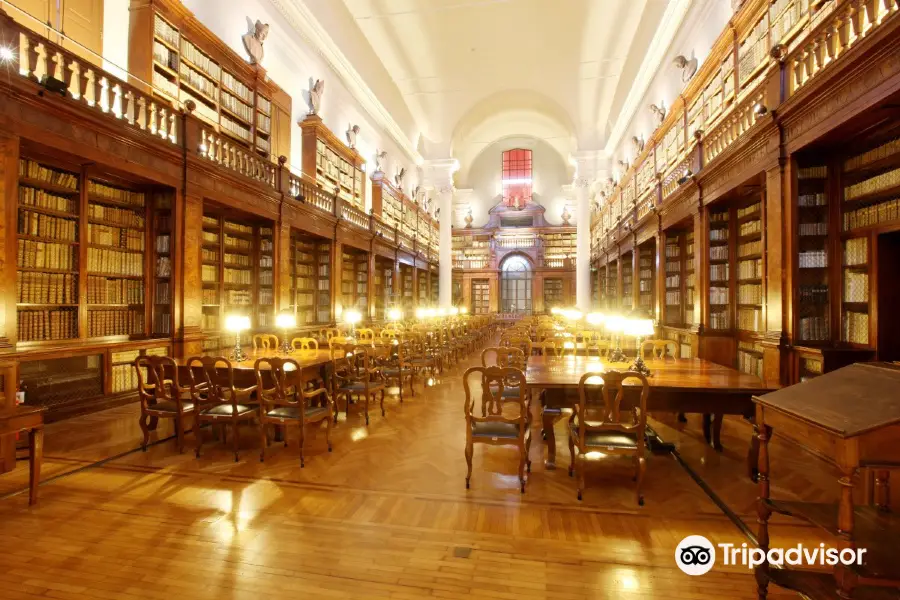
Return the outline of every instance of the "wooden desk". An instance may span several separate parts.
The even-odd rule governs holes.
[[[43,414],[45,407],[21,405],[16,407],[12,410],[0,413],[0,435],[14,434],[23,431],[27,431],[29,435],[29,446],[30,450],[29,463],[29,505],[37,504],[38,496],[37,488],[40,482],[40,473],[42,462],[43,434]]]
[[[900,519],[888,513],[889,471],[900,467],[900,366],[881,363],[860,363],[845,367],[803,383],[755,398],[759,443],[758,543],[763,550],[769,547],[768,519],[773,512],[792,516],[816,525],[834,537],[833,548],[866,548],[863,565],[835,566],[833,574],[803,570],[794,566],[770,570],[768,563],[757,567],[756,576],[760,598],[764,597],[770,581],[811,598],[897,598],[900,585],[900,562],[896,557],[900,542]],[[795,440],[815,453],[835,462],[841,473],[838,483],[841,492],[839,504],[777,500],[770,498],[769,458],[768,445],[773,429],[778,429],[779,435]],[[876,506],[853,506],[853,477],[861,466],[876,470]]]
[[[705,425],[704,432],[706,438],[717,450],[721,450],[721,428],[723,415],[730,414],[752,417],[754,413],[752,397],[776,389],[757,377],[701,359],[659,359],[645,361],[652,373],[648,380],[651,390],[648,400],[648,410],[663,412],[688,412],[714,415],[711,426]],[[578,383],[582,375],[587,371],[627,370],[631,363],[611,363],[595,357],[529,357],[526,373],[526,385],[533,390],[558,390],[562,392],[546,395],[545,406],[553,408],[571,408],[577,400]],[[552,468],[555,461],[555,436],[552,416],[543,420],[548,446],[548,466]],[[748,467],[756,471],[755,446],[748,457]],[[637,382],[633,380],[625,383],[633,386]],[[626,403],[630,395],[626,394]]]

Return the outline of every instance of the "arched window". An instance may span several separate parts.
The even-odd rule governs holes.
[[[523,257],[519,255],[512,255],[505,259],[501,266],[501,312],[508,313],[525,313],[530,314],[532,310],[532,273],[530,263]]]
[[[513,208],[523,208],[532,198],[532,151],[524,149],[514,149],[502,152],[502,186],[503,200],[506,205]]]

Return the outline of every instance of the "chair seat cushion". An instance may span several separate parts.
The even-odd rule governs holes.
[[[390,367],[382,369],[382,373],[386,376],[391,377],[396,377],[401,374],[405,376],[411,374],[412,370],[408,367],[404,367],[401,369],[394,367]]]
[[[637,449],[637,435],[612,431],[587,431],[585,438],[585,443],[587,447],[602,447],[616,449]],[[578,428],[574,423],[570,427],[570,435],[577,440],[579,436]]]
[[[266,416],[271,418],[294,419],[301,419],[301,412],[299,406],[283,406],[271,410],[266,413]],[[305,411],[305,415],[307,419],[313,419],[324,414],[330,414],[328,407],[307,407]]]
[[[485,422],[472,422],[472,433],[474,438],[493,438],[516,439],[519,437],[519,428],[516,424],[491,421]]]
[[[364,392],[366,388],[366,384],[363,382],[352,382],[339,387],[339,391],[360,392]],[[385,385],[381,382],[369,382],[368,387],[369,391],[374,391],[382,389]]]
[[[230,404],[220,404],[204,410],[200,413],[203,415],[218,416],[234,416],[235,412],[235,407]],[[237,415],[241,415],[252,412],[256,410],[256,406],[252,405],[237,404],[236,409]]]
[[[160,401],[155,404],[148,405],[148,409],[155,412],[172,413],[178,413],[178,407],[176,401]],[[193,410],[194,406],[192,402],[184,401],[182,403],[182,408],[185,413]]]
[[[433,363],[433,359],[429,357],[430,358],[411,358],[408,362],[414,365],[419,365],[430,366],[431,363]]]

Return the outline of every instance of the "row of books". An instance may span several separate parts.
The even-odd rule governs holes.
[[[126,229],[90,223],[88,225],[88,243],[116,247],[131,250],[140,251],[144,251],[144,232],[133,229]]]
[[[823,250],[816,250],[814,251],[807,251],[798,253],[798,264],[799,268],[820,268],[827,267],[827,252]]]
[[[727,260],[729,257],[729,250],[727,246],[714,246],[710,248],[710,260]]]
[[[854,238],[846,241],[844,249],[843,264],[846,266],[864,265],[868,263],[868,242],[867,238]]]
[[[729,289],[726,287],[710,287],[709,294],[709,300],[710,304],[721,305],[727,305],[729,302]]]
[[[742,307],[738,309],[737,320],[739,329],[747,331],[761,331],[763,326],[762,319],[762,312],[761,308],[754,308]]]
[[[258,281],[259,285],[273,285],[274,280],[274,276],[272,271],[263,270],[258,273]]]
[[[144,216],[130,209],[106,206],[94,203],[88,204],[88,215],[90,219],[95,219],[104,221],[118,225],[129,227],[143,228],[145,223]]]
[[[261,288],[258,293],[258,299],[257,303],[261,305],[270,305],[274,303],[274,294],[272,288]]]
[[[252,282],[252,272],[247,270],[226,268],[224,271],[224,282],[230,284],[241,284],[250,285]]]
[[[156,273],[157,277],[171,277],[172,273],[171,264],[172,266],[171,258],[167,256],[162,256],[157,258]]]
[[[170,304],[172,300],[171,287],[171,283],[165,281],[163,282],[158,282],[155,289],[154,300],[156,304]]]
[[[739,236],[746,236],[761,232],[761,220],[751,220],[741,224],[739,230]]]
[[[722,330],[730,328],[729,316],[727,311],[723,310],[721,311],[711,312],[709,316],[710,328],[716,330]]]
[[[251,292],[248,290],[227,290],[225,293],[225,305],[235,306],[251,305],[252,301]]]
[[[77,310],[67,308],[51,310],[19,310],[17,317],[17,337],[19,341],[40,341],[70,339],[78,336],[77,319]]]
[[[163,310],[158,311],[156,319],[154,317],[154,333],[160,335],[170,335],[172,332],[172,323],[171,314],[168,309],[170,307],[163,307]]]
[[[159,38],[164,40],[175,47],[179,46],[179,31],[173,27],[156,14],[154,22],[154,34]]]
[[[203,313],[201,316],[201,328],[206,331],[219,330],[219,318],[218,314],[211,314]]]
[[[729,264],[725,263],[726,264],[718,264],[710,266],[710,281],[716,281],[723,282],[728,280],[730,272]]]
[[[221,69],[219,65],[198,49],[190,42],[182,37],[180,46],[180,50],[183,58],[191,62],[203,71],[210,77],[215,80],[219,80],[221,73]]]
[[[75,270],[77,265],[75,247],[71,245],[48,242],[41,242],[19,239],[17,250],[17,267],[22,268],[53,269],[60,270]]]
[[[853,343],[862,344],[869,344],[869,317],[868,313],[848,311],[842,316],[842,340]]]
[[[804,285],[799,287],[799,299],[802,304],[809,304],[822,305],[827,304],[829,289],[827,285],[823,284],[819,284],[817,285]]]
[[[676,274],[667,276],[665,280],[665,284],[667,288],[675,288],[680,286],[680,274]]]
[[[827,222],[818,222],[814,223],[799,223],[799,236],[814,236],[827,235],[828,231]]]
[[[888,157],[900,152],[900,138],[897,138],[864,153],[853,157],[846,160],[844,164],[845,170],[851,170]]]
[[[164,235],[157,235],[156,237],[155,248],[157,253],[167,254],[171,252],[171,237],[168,233]]]
[[[762,278],[762,259],[754,259],[752,260],[739,261],[738,266],[738,279],[753,279]]]
[[[73,191],[77,191],[78,181],[78,176],[75,174],[45,167],[33,161],[26,159],[19,159],[19,175],[51,184],[57,186],[69,189]]]
[[[728,228],[717,228],[710,230],[710,241],[726,241],[728,238]]]
[[[20,204],[24,206],[29,206],[71,214],[73,219],[77,217],[76,210],[77,205],[75,200],[71,198],[57,195],[44,190],[24,185],[20,185],[18,195]]]
[[[138,375],[137,370],[133,365],[127,364],[111,366],[111,389],[113,393],[122,393],[138,389]],[[146,369],[142,367],[144,380],[146,383]]]
[[[761,203],[758,202],[754,204],[737,210],[737,217],[740,219],[747,216],[760,212],[761,208]]]
[[[95,337],[139,334],[144,332],[144,311],[132,310],[104,310],[92,310],[88,312],[88,337]]]
[[[816,317],[804,317],[799,319],[799,339],[803,340],[818,341],[829,340],[829,331],[827,319],[824,317],[814,316]]]
[[[220,97],[221,101],[222,107],[237,115],[239,117],[249,122],[252,122],[253,116],[253,109],[233,95],[223,89]]]
[[[900,219],[900,199],[892,199],[854,210],[844,212],[843,217],[843,227],[844,231],[850,230],[863,227],[872,226],[893,221]]]
[[[218,305],[218,290],[215,288],[203,288],[202,293],[202,305]]]
[[[89,304],[129,304],[140,305],[144,303],[144,286],[141,280],[127,280],[90,276],[87,279],[87,296]]]
[[[232,236],[225,234],[225,246],[230,248],[249,251],[251,248],[251,241],[246,239]],[[219,241],[217,237],[215,241]]]
[[[202,282],[207,283],[214,283],[218,281],[218,267],[214,265],[201,265],[201,278]]]
[[[242,266],[251,267],[251,261],[249,255],[242,254],[226,253],[224,256],[224,261],[229,264]]]
[[[827,166],[813,166],[815,167],[798,168],[798,179],[819,179],[827,177]]]
[[[143,274],[143,263],[144,255],[108,249],[94,248],[88,248],[87,259],[87,267],[89,271],[112,274],[132,276],[139,276]]]
[[[250,129],[241,123],[232,119],[232,118],[223,113],[220,119],[220,124],[222,128],[244,140],[249,141],[251,140],[251,134]]]
[[[762,250],[762,244],[761,240],[754,240],[756,241],[749,242],[739,245],[738,250],[738,257],[744,257],[748,256],[761,254]]]
[[[77,302],[77,275],[71,274],[28,272],[18,272],[17,277],[17,302],[21,303],[44,304],[73,304]]]
[[[182,80],[205,95],[208,100],[214,101],[216,94],[216,84],[201,72],[190,67],[185,62],[181,62],[179,66],[179,73]]]
[[[667,291],[665,297],[667,306],[679,306],[681,303],[681,295],[680,291],[676,290]]]
[[[101,197],[107,199],[140,207],[145,206],[145,193],[132,191],[109,186],[89,179],[88,186],[88,190],[89,194]]]
[[[26,207],[18,212],[17,225],[17,232],[22,235],[41,237],[65,241],[78,241],[77,221],[48,215],[27,210]]]
[[[166,46],[158,41],[155,40],[153,46],[153,59],[158,63],[174,71],[178,69],[178,56]]]
[[[762,284],[742,284],[738,286],[738,304],[762,304]]]
[[[273,243],[271,239],[264,238],[260,240],[260,251],[269,253],[273,252]]]
[[[804,194],[798,195],[798,207],[815,207],[827,205],[827,197],[825,193],[814,193],[812,194]]]
[[[763,376],[763,357],[757,354],[746,352],[740,347],[737,354],[738,364],[738,370],[762,378]]]
[[[273,257],[270,255],[262,255],[259,259],[259,266],[262,268],[273,268],[274,264]]]
[[[844,188],[844,194],[845,200],[853,200],[859,198],[868,194],[875,193],[900,185],[900,168],[885,172]]]
[[[860,273],[847,270],[844,274],[844,281],[843,300],[846,302],[864,303],[869,301],[869,278],[868,273]]]

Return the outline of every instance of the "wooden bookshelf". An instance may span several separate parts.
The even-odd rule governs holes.
[[[597,269],[597,279],[598,301],[600,308],[607,309],[611,308],[607,294],[607,287],[606,280],[608,268],[605,265]]]
[[[694,238],[694,233],[693,229],[689,229],[684,236],[683,283],[684,287],[683,306],[683,326],[690,327],[694,325],[695,315],[694,309],[696,286]]]
[[[617,310],[620,308],[618,293],[618,268],[617,261],[612,261],[607,264],[607,273],[605,282],[606,290],[607,305],[610,309]]]
[[[461,234],[452,236],[452,258],[454,268],[465,269],[481,269],[488,268],[491,262],[491,243],[489,235],[472,235]]]
[[[732,308],[731,297],[731,254],[729,242],[731,238],[730,229],[731,222],[729,208],[709,209],[709,252],[708,256],[709,274],[709,289],[708,294],[709,306],[708,327],[713,330],[728,330],[732,328],[731,313]]]
[[[174,325],[172,313],[173,295],[173,258],[174,254],[173,217],[172,206],[174,198],[174,192],[159,192],[152,195],[152,211],[150,215],[152,230],[151,239],[154,244],[155,260],[151,263],[152,279],[152,317],[151,330],[155,336],[171,336],[174,332]]]
[[[416,282],[418,287],[417,294],[417,306],[430,306],[430,296],[428,288],[429,282],[429,274],[427,271],[419,269],[417,275]]]
[[[763,370],[764,365],[763,356],[763,349],[760,343],[752,341],[738,341],[737,352],[737,365],[738,369],[746,373],[762,378],[764,377]]]
[[[114,186],[90,177],[87,181],[87,304],[87,337],[140,336],[145,333],[145,299],[144,284],[147,207],[145,194]]]
[[[321,187],[329,192],[337,195],[341,200],[354,206],[361,210],[365,210],[365,162],[359,154],[341,141],[336,134],[325,126],[321,118],[316,115],[309,115],[300,124],[302,132],[302,168],[304,173],[310,177]]]
[[[857,237],[844,240],[842,246],[842,278],[841,315],[841,341],[861,346],[868,346],[870,342],[870,246],[868,237]]]
[[[345,245],[341,257],[341,288],[340,292],[342,311],[357,310],[364,318],[368,318],[368,254]]]
[[[624,311],[629,311],[635,308],[633,293],[634,280],[633,265],[633,252],[627,252],[622,257],[622,290],[621,309]]]
[[[261,67],[253,66],[213,35],[179,2],[172,0],[152,0],[130,9],[129,72],[152,85],[149,92],[179,108],[190,99],[196,104],[194,114],[230,140],[272,161],[280,155],[290,156],[291,98],[267,77]]]
[[[565,266],[567,260],[575,256],[577,241],[576,234],[572,233],[545,233],[541,235],[543,249],[545,266],[554,267],[561,267]]]
[[[79,173],[56,168],[27,159],[19,159],[17,239],[17,337],[19,342],[53,341],[79,338],[79,304],[81,281],[80,277],[83,233],[80,186],[82,179]]]
[[[795,287],[796,317],[795,330],[798,343],[820,343],[830,341],[830,328],[829,249],[829,204],[828,167],[821,164],[803,164],[796,169],[797,245],[797,283]]]
[[[382,257],[376,256],[375,261],[375,265],[373,287],[375,296],[374,299],[374,318],[378,321],[384,321],[387,316],[387,311],[394,306],[393,297],[393,262]]]
[[[415,305],[413,283],[413,267],[405,264],[399,264],[400,283],[400,291],[401,295],[400,302],[405,315],[413,315]]]
[[[665,268],[665,300],[664,304],[665,324],[672,326],[679,326],[683,324],[684,304],[682,280],[684,256],[682,252],[683,240],[683,235],[679,233],[671,234],[667,232],[664,250]]]
[[[472,314],[489,314],[490,310],[490,284],[488,280],[483,279],[472,280],[472,305],[471,310]]]
[[[330,260],[331,242],[318,237],[295,232],[292,238],[292,284],[291,289],[292,303],[298,326],[331,323],[331,297]]]
[[[563,291],[563,280],[560,278],[544,278],[543,283],[543,296],[544,308],[548,311],[554,307],[561,307],[565,306],[565,301]]]
[[[655,242],[651,240],[641,245],[638,250],[638,290],[639,294],[638,303],[640,310],[648,314],[653,314],[655,310],[654,296],[655,288]]]
[[[431,284],[431,304],[435,306],[439,304],[440,299],[439,288],[440,282],[440,278],[439,274],[436,270],[432,269],[430,274]]]
[[[763,285],[764,269],[762,247],[762,196],[754,195],[747,199],[743,200],[735,212],[737,224],[737,328],[744,331],[760,332],[764,331],[763,315],[762,311],[764,302]]]
[[[230,347],[234,342],[233,337],[223,331],[226,317],[231,314],[244,314],[251,317],[251,331],[270,330],[274,325],[273,225],[271,221],[260,220],[231,209],[224,209],[212,203],[204,207],[202,226],[201,261],[202,301],[202,331],[215,336],[221,334],[218,347],[212,336],[208,338],[207,350],[212,351],[219,347]]]

